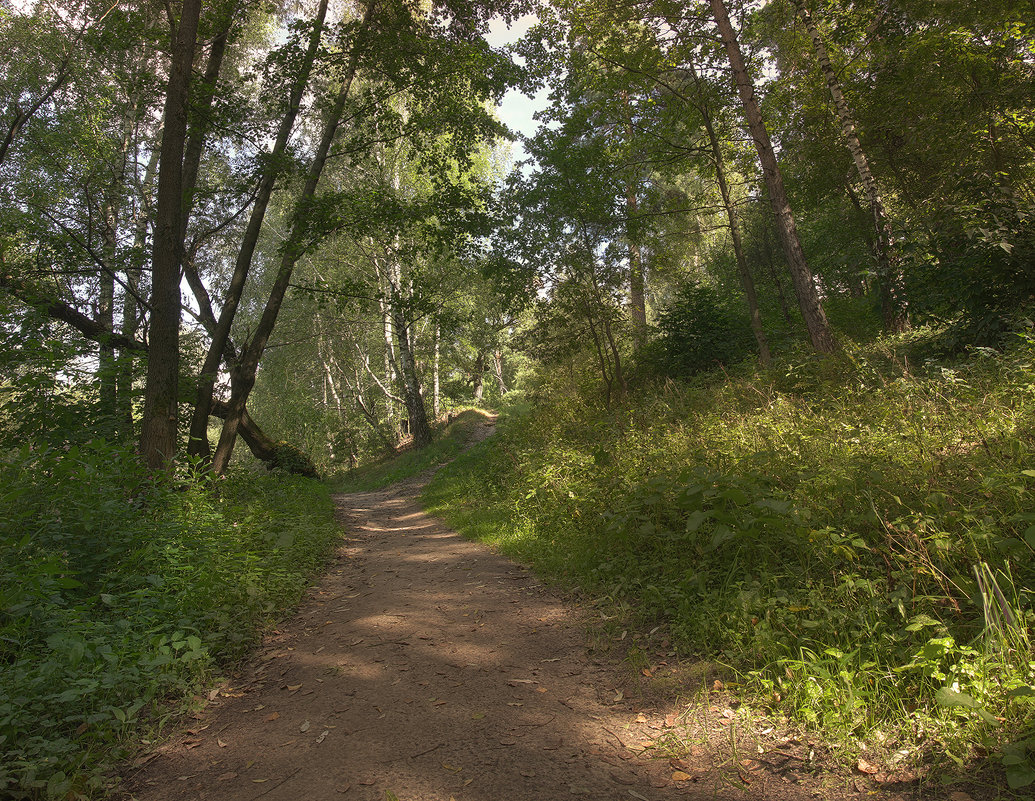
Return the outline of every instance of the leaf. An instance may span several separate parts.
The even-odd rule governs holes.
[[[264,717],[264,721],[269,722],[275,721],[280,717],[279,712],[275,711],[270,714]]]
[[[624,698],[624,692],[621,690],[617,690],[613,698],[613,702],[621,702]]]
[[[693,779],[691,775],[685,772],[680,770],[675,770],[671,775],[671,780],[675,782],[680,782],[689,781]]]
[[[871,775],[879,772],[879,768],[866,760],[859,757],[856,768],[862,773]]]
[[[287,685],[286,688],[289,692],[295,692],[299,690],[303,685],[301,683],[296,685]]]

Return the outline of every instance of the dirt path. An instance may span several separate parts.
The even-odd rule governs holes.
[[[673,718],[673,710],[636,707],[618,693],[622,678],[614,666],[588,657],[580,617],[542,587],[530,572],[481,546],[465,540],[422,512],[416,500],[423,483],[418,478],[382,491],[338,496],[339,513],[349,536],[329,570],[297,612],[228,686],[222,687],[189,731],[157,751],[125,785],[137,800],[165,799],[405,801],[552,801],[571,797],[657,801],[676,798],[805,799],[815,795],[766,770],[749,775],[740,784],[718,781],[707,757],[682,763],[650,757],[644,749]]]

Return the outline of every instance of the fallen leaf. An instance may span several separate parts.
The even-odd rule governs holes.
[[[261,778],[259,779],[252,779],[251,781],[254,783],[264,783],[270,780],[267,778]]]
[[[217,743],[218,747],[223,748],[227,747],[228,744],[220,739],[217,738]]]
[[[863,773],[872,775],[878,773],[879,769],[878,767],[870,763],[866,760],[860,757],[856,765],[858,770]]]
[[[300,684],[295,685],[286,685],[286,689],[290,692],[296,692],[304,685]]]
[[[447,763],[442,763],[442,767],[447,770],[453,772],[457,773],[462,771],[462,767],[457,767]]]
[[[621,690],[617,690],[613,698],[613,702],[621,702],[624,698],[624,692]]]
[[[221,774],[217,777],[216,781],[227,781],[236,778],[238,775],[238,773],[232,771]]]
[[[715,679],[712,686],[712,690],[716,692],[720,692],[724,689],[724,685],[722,681]]]
[[[642,723],[646,723],[649,721],[648,720],[644,714],[640,713],[641,714],[638,714],[636,718],[636,722]]]
[[[671,780],[675,782],[680,782],[689,781],[693,779],[691,775],[681,770],[675,770],[671,775]]]
[[[219,689],[218,688],[211,690],[208,694],[208,700],[215,700],[219,693]]]
[[[547,692],[547,688],[541,687],[537,687],[536,689],[535,687],[535,691],[539,693],[545,693]]]
[[[515,707],[519,707],[523,706],[523,702],[507,702],[507,705]]]
[[[645,677],[649,678],[653,677],[653,675],[652,671],[648,668],[644,668],[640,671]]]
[[[275,711],[263,718],[267,722],[271,722],[276,720],[280,717],[279,712]]]
[[[311,726],[310,721],[306,720],[299,726],[299,731],[303,733],[309,730]]]
[[[343,794],[348,792],[351,788],[351,784],[346,784],[341,787],[336,788],[336,792]]]
[[[472,713],[471,718],[477,720],[481,719],[485,717],[485,714],[480,712],[475,712],[477,713]]]
[[[721,713],[724,718],[731,719],[735,716],[735,714],[732,709],[726,709]]]
[[[676,726],[679,718],[679,714],[670,714],[665,716],[665,727],[672,727]]]

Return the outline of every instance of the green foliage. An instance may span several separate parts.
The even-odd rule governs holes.
[[[714,369],[717,365],[727,365],[744,359],[753,351],[754,345],[746,312],[740,306],[739,298],[720,293],[714,288],[690,279],[680,287],[675,298],[659,315],[657,324],[660,334],[653,344],[653,358],[663,375],[685,377]]]
[[[74,792],[91,794],[103,787],[105,766],[124,753],[120,745],[136,725],[162,722],[165,699],[187,693],[220,666],[241,655],[281,610],[295,602],[337,535],[327,490],[313,481],[281,475],[240,475],[221,481],[147,475],[134,454],[98,442],[58,449],[25,446],[0,460],[0,748],[0,796],[63,798]]]
[[[907,358],[886,342],[823,360],[786,361],[776,369],[747,377],[700,376],[694,384],[643,387],[621,411],[607,413],[586,401],[590,395],[544,386],[537,409],[437,475],[426,495],[432,509],[459,527],[589,594],[629,602],[645,626],[664,625],[681,651],[721,659],[791,718],[844,738],[848,749],[904,749],[911,760],[973,757],[975,744],[1014,760],[1010,781],[1020,782],[1029,768],[1025,747],[1034,721],[1035,659],[1030,642],[1035,581],[1032,454],[1035,450],[1035,347],[1022,341],[1004,357],[983,350],[958,363],[928,363],[920,374],[906,371]]]

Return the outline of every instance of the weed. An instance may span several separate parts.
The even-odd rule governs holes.
[[[566,586],[625,605],[643,628],[664,624],[680,652],[724,661],[740,672],[751,691],[774,701],[792,721],[825,730],[845,759],[875,747],[889,759],[932,760],[944,752],[964,763],[978,752],[1000,753],[1014,787],[1031,782],[1033,715],[1032,589],[1035,584],[1035,474],[1031,461],[1035,446],[1035,348],[1023,341],[1007,354],[974,353],[969,359],[906,368],[900,342],[882,341],[827,360],[800,358],[769,370],[697,377],[693,382],[642,386],[621,409],[606,410],[572,384],[541,382],[537,407],[518,422],[504,423],[492,446],[462,456],[432,481],[424,500],[463,532],[497,545]],[[914,331],[909,348],[923,338]]]

